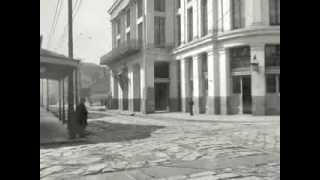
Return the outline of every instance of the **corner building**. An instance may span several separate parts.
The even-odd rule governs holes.
[[[135,0],[115,0],[108,12],[111,16],[112,30],[112,50],[101,58],[101,64],[107,65],[112,69],[111,82],[112,95],[113,99],[112,105],[114,109],[151,113],[159,111],[167,111],[172,112],[176,111],[189,112],[188,101],[193,100],[194,104],[193,110],[197,114],[248,114],[259,115],[280,114],[280,0]]]

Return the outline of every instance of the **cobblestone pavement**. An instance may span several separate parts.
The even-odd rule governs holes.
[[[204,122],[166,121],[129,116],[120,116],[114,115],[90,120],[88,128],[89,135],[84,143],[79,144],[59,145],[40,147],[40,179],[108,179],[112,180],[141,179],[145,180],[152,179],[196,179],[200,180],[227,179],[247,180],[266,179],[280,179],[280,120],[266,121],[261,122],[215,123]]]

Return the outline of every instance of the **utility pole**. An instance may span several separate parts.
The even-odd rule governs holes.
[[[72,117],[72,115],[74,111],[74,84],[73,86],[74,80],[74,74],[73,69],[68,75],[68,127],[69,125],[70,120]],[[69,45],[68,43],[69,57],[71,59],[73,59],[73,33],[72,14],[72,0],[68,0],[68,33]]]
[[[73,30],[72,15],[72,0],[68,0],[68,32],[69,46],[68,51],[69,49],[69,58],[73,59]]]

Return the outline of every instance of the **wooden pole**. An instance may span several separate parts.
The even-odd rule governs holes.
[[[64,87],[65,83],[65,79],[62,79],[62,120],[64,124],[66,119],[65,118],[65,85]]]
[[[69,32],[68,30],[69,35],[68,33],[69,43],[69,49],[68,47],[69,53],[69,58],[73,59],[73,30],[72,15],[72,0],[68,0],[68,28]]]
[[[58,95],[59,103],[58,101],[59,105],[59,119],[61,122],[62,118],[61,105],[61,80],[58,80]]]
[[[46,104],[47,108],[47,111],[49,111],[49,79],[47,79],[46,83],[47,81],[47,100]]]

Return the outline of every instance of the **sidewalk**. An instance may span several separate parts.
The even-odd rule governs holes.
[[[68,141],[68,134],[67,129],[59,120],[59,119],[54,116],[51,112],[47,112],[44,108],[40,107],[40,145],[51,143],[58,143]]]
[[[107,110],[105,111],[98,111],[101,113],[105,113],[113,115],[132,116],[147,118],[162,120],[179,120],[200,122],[215,122],[228,123],[232,123],[236,122],[241,123],[258,122],[260,123],[273,121],[278,122],[280,121],[280,115],[278,116],[264,116],[242,115],[212,115],[202,114],[191,116],[187,113],[179,112],[159,112],[151,114],[144,114],[140,112],[133,112],[114,110]]]
[[[45,108],[41,107],[40,108],[40,146],[51,145],[77,143],[86,142],[86,139],[81,138],[77,138],[70,141],[67,128],[67,125],[65,125],[61,122],[59,120],[56,116],[54,116],[52,112],[48,112]]]

